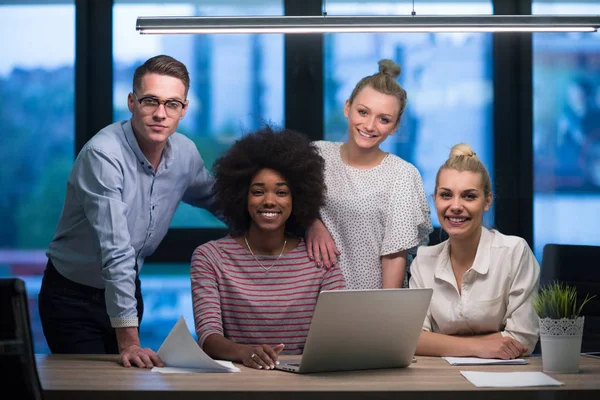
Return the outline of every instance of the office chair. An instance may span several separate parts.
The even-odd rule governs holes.
[[[43,394],[37,370],[33,345],[25,284],[23,280],[16,278],[0,279],[0,372],[1,389],[3,393],[13,393],[14,398],[32,400],[43,400]]]
[[[546,244],[543,249],[540,281],[541,285],[557,280],[562,281],[577,288],[578,305],[585,299],[587,293],[591,296],[596,295],[596,297],[586,304],[581,312],[585,318],[581,352],[600,351],[600,246],[553,244]]]
[[[434,227],[433,231],[429,234],[429,239],[428,246],[431,246],[436,245],[448,239],[449,237],[447,233],[440,227]]]

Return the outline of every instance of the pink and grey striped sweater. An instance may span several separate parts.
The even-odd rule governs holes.
[[[296,248],[282,256],[278,262],[267,272],[259,265],[248,250],[240,245],[229,235],[221,239],[203,244],[196,249],[192,257],[191,272],[192,294],[196,332],[201,346],[210,334],[220,334],[237,343],[253,345],[267,344],[271,347],[284,342],[286,354],[298,354],[302,353],[319,292],[323,290],[334,290],[347,288],[342,274],[338,266],[328,269],[318,268],[308,257],[305,243],[302,239]],[[278,255],[256,255],[267,268],[277,259]]]

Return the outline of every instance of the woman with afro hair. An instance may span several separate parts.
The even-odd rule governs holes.
[[[207,354],[214,358],[239,362],[256,369],[273,369],[281,352],[301,355],[319,292],[346,288],[340,268],[320,269],[309,259],[305,242],[302,237],[308,222],[316,219],[324,200],[324,161],[312,143],[303,134],[290,130],[275,131],[267,127],[237,140],[226,154],[214,163],[216,204],[229,228],[229,234],[223,238],[203,244],[192,255],[191,278],[195,327],[199,344]]]

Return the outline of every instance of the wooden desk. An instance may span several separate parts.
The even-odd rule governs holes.
[[[61,399],[153,400],[158,399],[230,400],[315,399],[342,399],[346,400],[363,399],[432,399],[436,400],[449,399],[501,399],[505,400],[530,399],[600,399],[600,360],[582,356],[579,374],[551,374],[552,377],[564,383],[563,387],[519,388],[477,388],[460,375],[460,370],[500,371],[541,371],[541,358],[529,358],[529,365],[501,366],[451,366],[441,358],[417,357],[418,362],[407,368],[310,374],[304,375],[274,370],[270,371],[255,370],[241,366],[241,373],[166,374],[154,373],[146,369],[124,368],[117,363],[117,356],[77,355],[36,355],[38,371],[46,400]]]

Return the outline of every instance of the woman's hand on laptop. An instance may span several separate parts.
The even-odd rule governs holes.
[[[264,344],[258,347],[248,346],[244,349],[244,357],[242,357],[242,361],[245,366],[257,369],[263,369],[267,370],[275,368],[275,365],[279,363],[278,359],[278,355],[284,348],[284,344],[280,344],[273,347]]]

